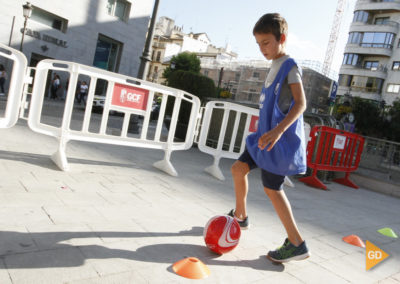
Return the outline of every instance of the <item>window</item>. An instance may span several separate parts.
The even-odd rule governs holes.
[[[67,30],[68,20],[53,14],[34,6],[32,12],[31,18],[30,19],[37,22],[50,27],[61,31],[65,33]]]
[[[400,61],[394,61],[393,63],[392,70],[400,70]]]
[[[345,65],[354,65],[354,66],[359,64],[360,63],[360,59],[358,54],[346,53],[345,52],[344,58],[342,64]]]
[[[368,12],[364,11],[357,11],[354,13],[353,22],[361,22],[366,23],[368,20],[368,16],[369,16]]]
[[[353,78],[353,75],[348,75],[343,74],[339,75],[339,86],[343,86],[347,87],[351,85],[350,84]]]
[[[372,32],[367,32],[363,34],[363,35],[361,43],[361,46],[366,47],[389,48],[392,48],[394,38],[394,34],[392,33]]]
[[[387,92],[390,93],[399,93],[400,89],[400,84],[388,84],[387,87]]]
[[[205,76],[208,76],[209,74],[209,70],[205,70],[204,73]]]
[[[110,38],[103,35],[99,34],[93,63],[93,66],[97,67],[114,72],[118,72],[118,68],[123,45],[122,43]]]
[[[125,0],[108,0],[107,11],[108,9],[108,14],[117,17],[122,20],[124,21],[128,21],[130,13],[131,5],[132,4]]]
[[[377,70],[379,65],[379,61],[365,61],[364,64],[364,68],[367,69],[373,70]]]
[[[157,54],[156,58],[156,62],[160,62],[161,58],[161,51],[158,51]]]
[[[150,76],[152,76],[152,80],[154,81],[158,79],[158,66],[154,66],[152,75]]]
[[[240,73],[235,73],[235,81],[238,82],[239,82],[240,78]]]
[[[253,72],[253,78],[259,78],[260,77],[260,73],[258,72]]]
[[[377,25],[383,25],[387,24],[390,18],[388,17],[380,17],[376,18],[374,23]]]
[[[358,44],[361,42],[362,33],[358,32],[353,32],[349,34],[348,44],[349,43]]]

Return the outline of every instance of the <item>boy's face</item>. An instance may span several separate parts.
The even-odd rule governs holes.
[[[286,39],[286,38],[285,34],[281,35],[280,41],[277,41],[275,36],[271,33],[256,33],[255,36],[256,41],[259,46],[261,52],[267,60],[273,60],[285,55],[284,48],[284,43]]]

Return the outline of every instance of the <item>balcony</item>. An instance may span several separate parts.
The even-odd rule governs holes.
[[[388,70],[386,66],[381,64],[377,67],[369,68],[365,68],[364,66],[360,65],[342,65],[339,72],[341,74],[352,75],[357,76],[374,77],[382,79],[386,79],[387,77],[387,72]]]
[[[371,55],[384,56],[391,57],[393,52],[392,50],[393,46],[388,44],[374,43],[363,43],[359,44],[348,44],[346,45],[344,53],[351,53],[367,55]]]
[[[349,32],[381,32],[397,34],[400,26],[398,22],[393,21],[389,21],[383,24],[377,24],[358,22],[354,22],[351,24]]]
[[[390,12],[393,12],[400,11],[400,0],[394,0],[390,2],[384,2],[377,0],[360,0],[356,3],[354,11],[355,10],[356,11],[360,10],[369,11]]]
[[[165,43],[164,43],[153,41],[153,47],[156,48],[165,49],[166,45]]]
[[[377,88],[357,87],[339,86],[337,92],[337,96],[342,96],[346,94],[351,94],[351,96],[356,97],[361,97],[361,98],[379,101],[383,100],[382,99],[382,97]]]

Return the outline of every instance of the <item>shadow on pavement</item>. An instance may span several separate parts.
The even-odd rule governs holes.
[[[54,163],[51,159],[51,155],[35,154],[31,153],[21,152],[6,151],[0,150],[0,159],[16,161],[24,162],[30,164],[38,166],[52,170],[60,170]],[[134,164],[127,164],[111,162],[107,162],[103,161],[82,159],[72,158],[68,158],[68,162],[78,164],[91,165],[117,167],[127,167],[129,168],[138,167]]]
[[[0,258],[5,259],[7,269],[62,267],[73,267],[82,266],[87,259],[124,259],[144,262],[163,263],[172,264],[179,260],[188,257],[196,257],[200,259],[208,265],[250,267],[254,269],[268,271],[283,271],[285,266],[274,264],[269,261],[265,256],[261,256],[257,259],[251,260],[218,260],[220,256],[210,251],[206,246],[183,243],[176,243],[156,244],[139,247],[135,250],[115,249],[109,248],[99,245],[80,245],[76,246],[68,244],[57,244],[63,241],[80,238],[134,238],[157,237],[190,236],[194,236],[198,237],[203,235],[203,227],[193,227],[189,230],[184,230],[176,233],[172,232],[55,232],[25,233],[10,231],[0,231],[0,237],[6,246],[12,248],[12,247],[23,248],[24,252],[7,250]],[[44,244],[48,248],[40,250],[33,248],[38,243]],[[32,246],[32,250],[27,251],[25,250]],[[167,270],[172,272],[170,266]]]

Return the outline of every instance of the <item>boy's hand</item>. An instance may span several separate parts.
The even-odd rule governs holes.
[[[273,148],[276,143],[280,138],[282,134],[282,133],[279,129],[275,128],[270,131],[262,135],[259,139],[258,143],[258,147],[262,150],[264,150],[265,147],[268,146],[267,151],[269,151]]]

